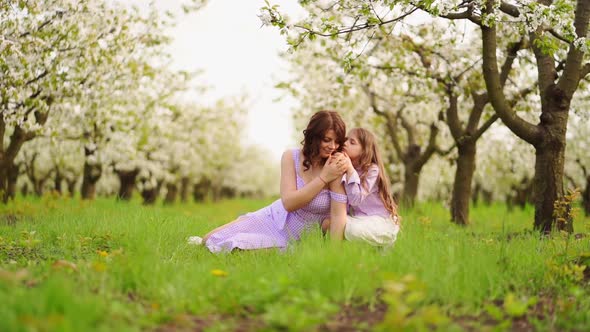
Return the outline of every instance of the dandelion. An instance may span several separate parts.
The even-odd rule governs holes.
[[[228,275],[228,273],[227,272],[220,269],[214,269],[210,271],[213,276],[220,277],[224,277]]]
[[[109,253],[108,255],[108,252],[100,250],[97,250],[98,255],[102,257],[108,257]]]
[[[92,268],[97,272],[102,272],[106,271],[107,267],[104,263],[100,262],[95,262],[92,264]]]

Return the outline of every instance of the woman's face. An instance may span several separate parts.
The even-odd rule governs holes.
[[[334,152],[339,148],[339,144],[337,142],[337,138],[336,134],[334,130],[330,129],[326,133],[322,139],[320,145],[320,149],[319,153],[322,158],[328,158]]]
[[[359,158],[362,152],[362,147],[356,134],[356,133],[353,132],[348,135],[347,139],[344,144],[344,151],[349,157],[352,160]]]

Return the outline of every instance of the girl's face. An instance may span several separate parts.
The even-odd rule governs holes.
[[[322,139],[320,145],[320,154],[321,158],[328,158],[334,152],[339,148],[339,144],[337,142],[337,138],[336,134],[334,130],[330,129],[326,133]]]
[[[347,139],[344,144],[344,150],[351,160],[356,160],[356,159],[360,158],[362,151],[362,147],[360,143],[357,135],[353,132],[352,132],[348,135]]]

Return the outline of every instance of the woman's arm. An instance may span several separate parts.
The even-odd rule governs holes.
[[[346,202],[346,195],[344,187],[339,179],[330,182],[330,189],[332,197],[330,211],[330,238],[335,241],[340,241],[344,239],[344,231],[347,219]],[[336,198],[341,197],[340,200]]]
[[[316,177],[302,188],[298,190],[296,182],[296,170],[295,168],[291,150],[288,150],[283,153],[281,160],[281,179],[280,192],[283,205],[287,211],[291,212],[303,207],[309,203],[324,187],[326,183],[341,175],[336,174],[335,166],[329,164],[329,159],[322,170],[320,177]]]

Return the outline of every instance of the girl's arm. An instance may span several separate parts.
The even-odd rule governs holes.
[[[346,176],[345,187],[346,193],[348,197],[348,201],[351,206],[357,206],[361,204],[365,198],[369,196],[377,182],[379,171],[378,167],[375,164],[368,168],[368,173],[366,179],[366,186],[361,185],[360,178],[356,170],[349,170]]]
[[[327,183],[340,176],[337,172],[335,166],[330,164],[330,160],[327,161],[322,170],[320,177],[317,177],[298,190],[296,182],[296,171],[291,150],[288,150],[283,153],[281,160],[281,175],[280,194],[283,205],[287,211],[291,212],[301,208],[308,204],[324,187]]]
[[[340,241],[344,239],[344,231],[347,219],[347,214],[346,207],[347,202],[346,199],[346,195],[344,187],[340,180],[330,182],[331,205],[330,210],[330,238],[335,241]]]

